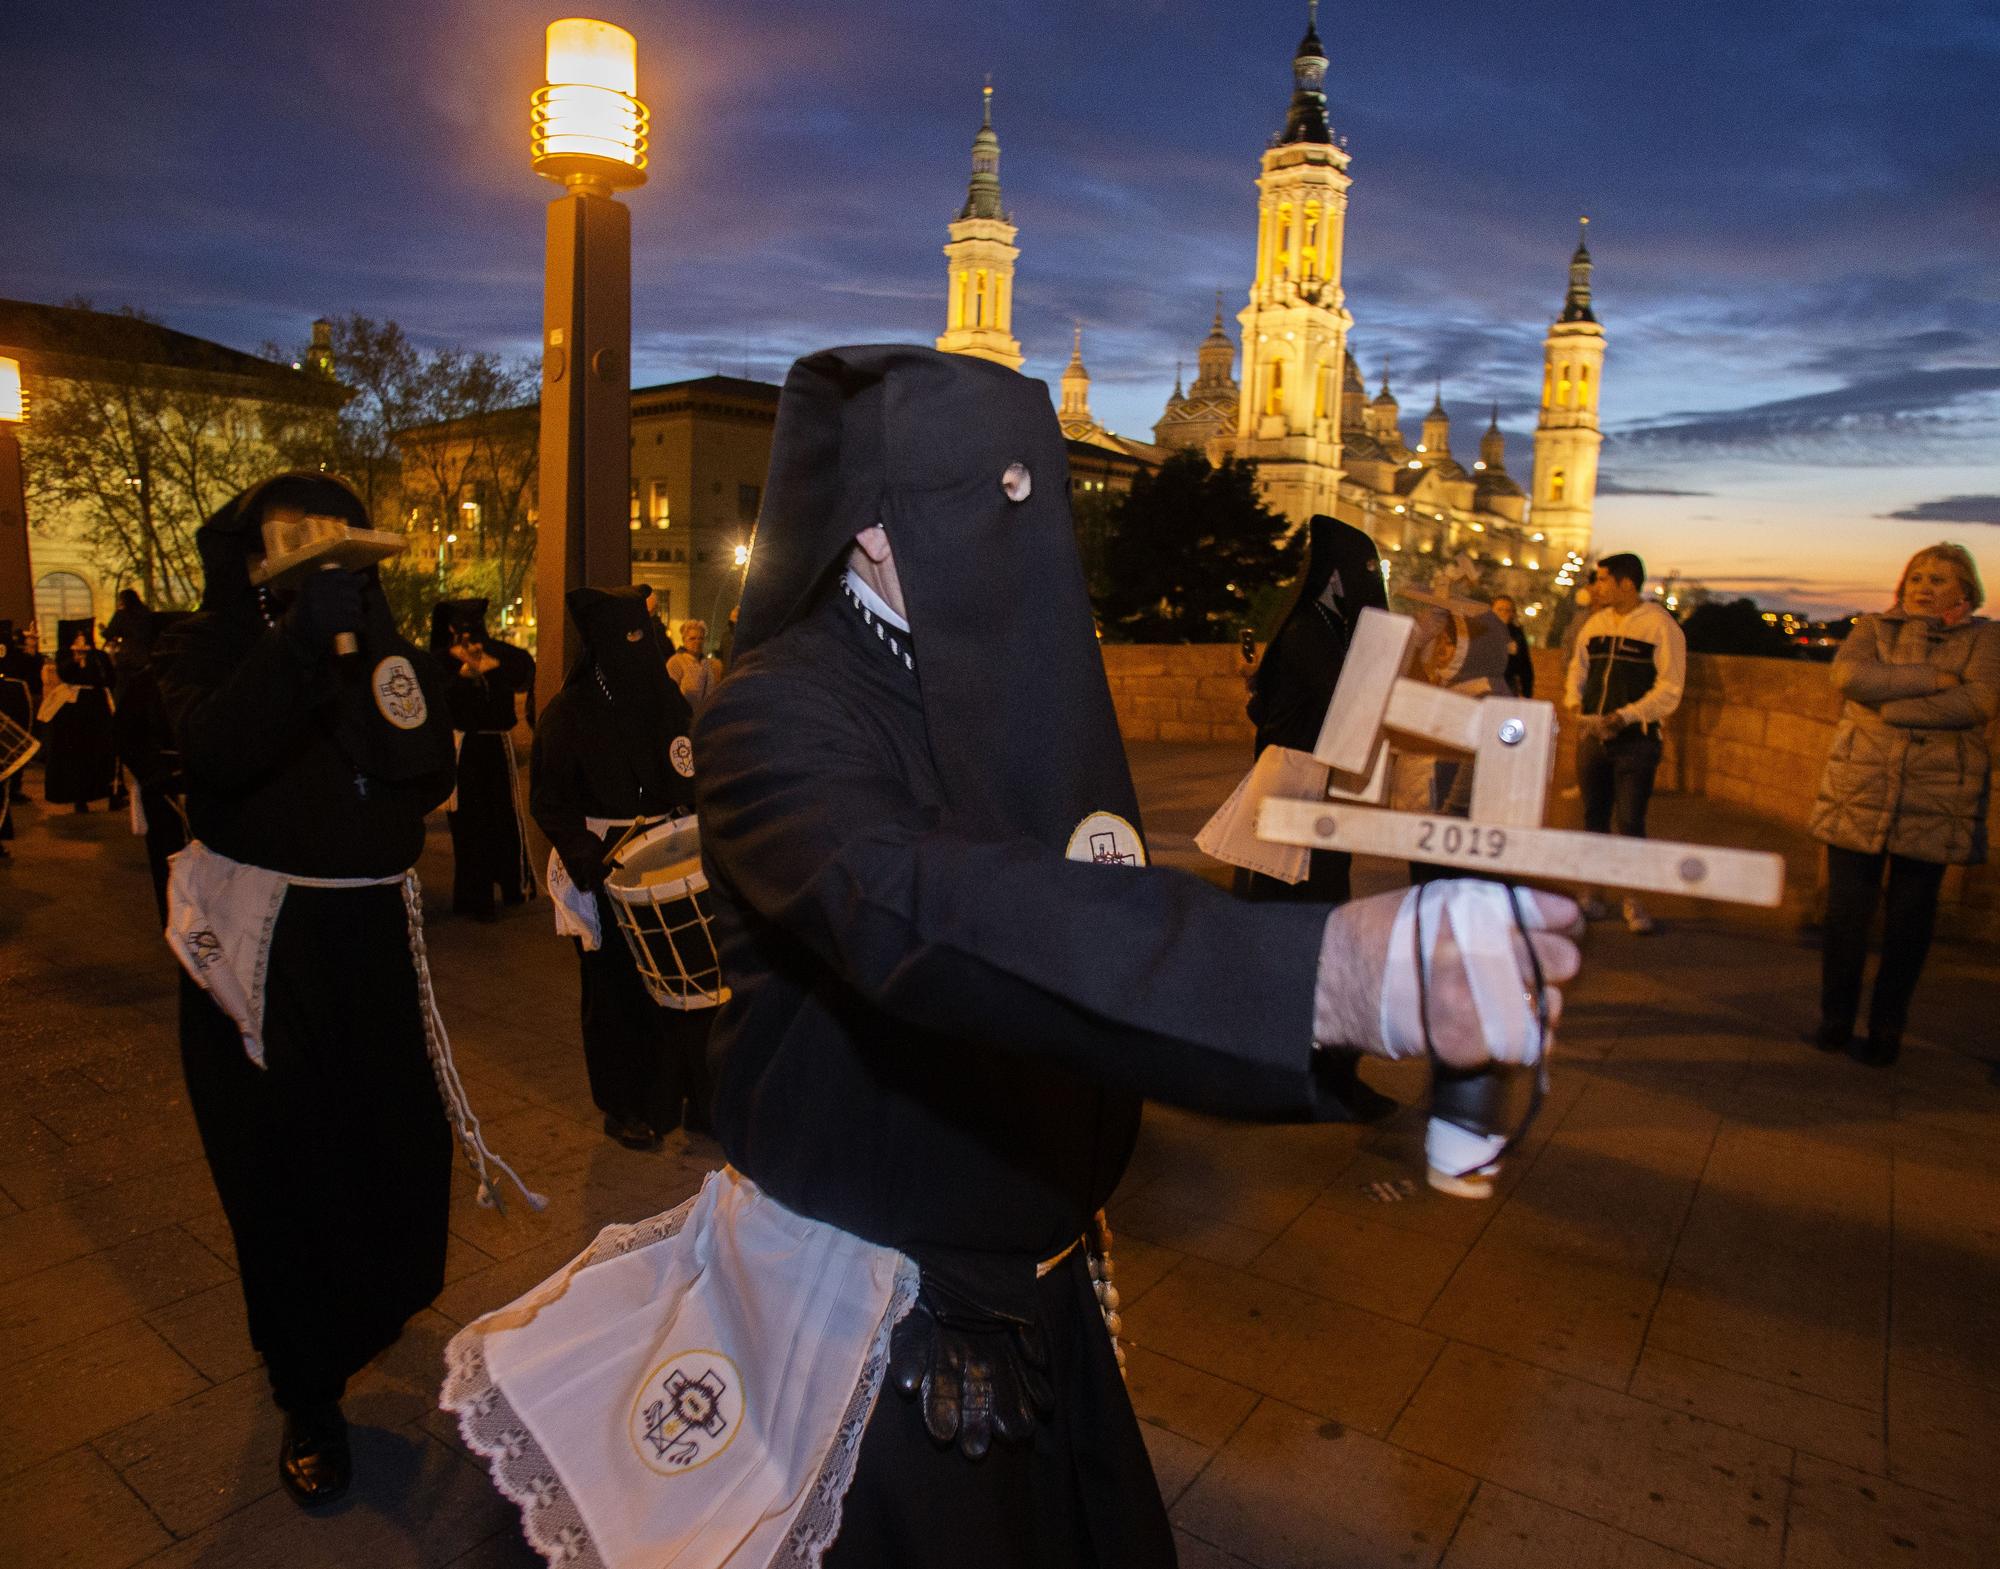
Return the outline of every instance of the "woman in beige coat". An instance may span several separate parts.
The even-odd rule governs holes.
[[[1965,547],[1941,543],[1918,552],[1904,568],[1893,610],[1859,617],[1832,665],[1832,682],[1846,701],[1814,806],[1811,831],[1828,845],[1828,893],[1818,1045],[1823,1051],[1850,1049],[1864,1062],[1883,1066],[1896,1061],[1911,999],[1930,945],[1941,881],[1947,865],[1984,862],[1992,764],[1987,731],[2000,711],[2000,623],[1973,614],[1984,601],[1977,567]],[[1853,1042],[1869,933],[1887,872],[1883,949],[1869,1008],[1868,1039]]]

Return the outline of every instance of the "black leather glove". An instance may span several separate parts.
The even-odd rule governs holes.
[[[608,873],[603,844],[596,835],[585,832],[568,832],[550,836],[571,881],[581,892],[592,893],[603,884]]]
[[[364,580],[359,574],[339,569],[327,569],[309,573],[298,586],[283,625],[300,649],[319,655],[331,656],[336,635],[358,633],[364,625]]]
[[[975,1462],[989,1451],[993,1437],[1015,1443],[1031,1438],[1037,1417],[1046,1420],[1054,1412],[1054,1393],[1049,1377],[1047,1343],[1040,1325],[1030,1317],[982,1307],[927,1273],[916,1303],[892,1331],[889,1376],[904,1398],[919,1397],[926,1430],[940,1446],[956,1442],[961,1453]]]

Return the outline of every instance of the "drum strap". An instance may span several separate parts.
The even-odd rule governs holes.
[[[169,858],[167,941],[181,964],[239,1029],[247,1058],[260,1069],[266,1066],[263,1036],[264,990],[271,943],[286,894],[294,886],[322,889],[349,889],[395,885],[401,886],[412,962],[417,979],[426,1050],[445,1109],[479,1185],[479,1203],[504,1211],[504,1202],[488,1168],[504,1173],[535,1210],[547,1203],[488,1147],[455,1065],[447,1032],[435,999],[425,947],[420,884],[414,868],[384,877],[340,879],[298,876],[234,861],[196,840]]]

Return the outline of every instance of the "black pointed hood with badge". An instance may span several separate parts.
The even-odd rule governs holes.
[[[1273,743],[1309,752],[1314,744],[1362,609],[1388,609],[1379,556],[1373,540],[1363,531],[1322,513],[1309,519],[1307,556],[1255,673],[1249,716],[1258,729],[1258,749]]]
[[[605,802],[622,802],[636,784],[639,794],[629,809],[606,810],[604,816],[657,815],[690,809],[693,799],[692,754],[687,735],[692,723],[692,709],[664,669],[667,657],[658,623],[649,611],[650,585],[638,584],[615,588],[579,587],[566,595],[566,605],[581,634],[582,647],[564,683],[564,691],[590,719],[587,742],[579,747],[583,768],[594,776],[603,772],[598,797]]]
[[[1071,520],[1066,446],[1044,384],[987,361],[892,344],[832,349],[797,361],[781,395],[771,465],[733,647],[738,661],[809,610],[844,566],[856,533],[879,522],[888,535],[915,645],[915,671],[933,758],[953,812],[979,828],[1021,833],[1082,858],[1136,858],[1138,810],[1105,675]]]

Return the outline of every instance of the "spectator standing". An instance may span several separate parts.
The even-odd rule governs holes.
[[[1828,846],[1828,895],[1823,947],[1821,1018],[1814,1042],[1824,1051],[1849,1050],[1866,1063],[1882,1067],[1896,1062],[1911,1000],[1931,943],[1940,887],[1946,866],[1984,862],[1992,764],[1985,730],[2000,712],[2000,624],[1977,615],[1984,594],[1976,564],[1964,546],[1940,543],[1918,552],[1904,568],[1892,610],[1859,617],[1832,664],[1832,683],[1846,701],[1813,808],[1811,831]],[[1872,993],[1866,1042],[1853,1042],[1870,928],[1883,892],[1887,891],[1882,952]]]
[[[1524,628],[1520,625],[1517,604],[1511,597],[1502,595],[1492,600],[1492,611],[1507,631],[1508,653],[1503,677],[1506,687],[1515,696],[1531,700],[1534,695],[1535,674],[1530,646]]]
[[[723,666],[721,660],[706,654],[707,627],[703,621],[690,619],[681,624],[681,648],[667,660],[667,673],[680,689],[697,718],[723,677]]]
[[[1647,810],[1662,749],[1662,726],[1681,703],[1685,683],[1686,643],[1679,624],[1662,605],[1642,599],[1645,565],[1637,554],[1621,553],[1602,558],[1595,571],[1591,592],[1594,609],[1580,633],[1567,671],[1566,704],[1577,716],[1577,771],[1587,831],[1645,838]],[[1653,932],[1655,923],[1638,898],[1627,896],[1621,906],[1627,928],[1638,935]],[[1593,890],[1580,902],[1588,919],[1603,919],[1609,908]]]

